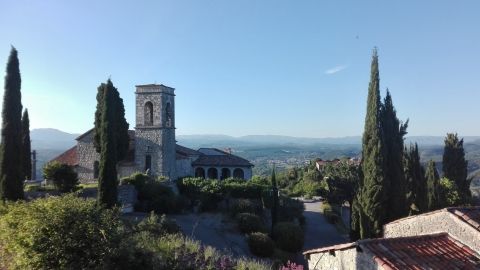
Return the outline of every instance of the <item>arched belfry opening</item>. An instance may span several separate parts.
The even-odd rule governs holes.
[[[172,115],[173,113],[171,108],[171,104],[167,102],[165,110],[166,120],[166,127],[172,127],[173,122],[172,119],[173,118]]]
[[[144,125],[147,126],[152,126],[153,124],[153,106],[152,102],[149,101],[145,103],[144,108]]]

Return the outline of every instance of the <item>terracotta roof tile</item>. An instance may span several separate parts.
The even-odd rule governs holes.
[[[77,147],[75,146],[74,146],[58,156],[51,160],[51,161],[55,161],[72,166],[74,166],[78,165],[77,151]]]
[[[446,233],[440,234],[426,235],[410,237],[388,238],[362,240],[357,243],[364,249],[367,250],[374,255],[375,261],[385,269],[425,269],[429,268],[438,269],[480,269],[480,255],[451,237]]]

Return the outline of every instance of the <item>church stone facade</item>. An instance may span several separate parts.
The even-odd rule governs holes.
[[[202,148],[197,151],[176,144],[175,133],[175,99],[174,88],[156,84],[136,85],[136,118],[135,130],[129,130],[130,142],[129,150],[125,159],[119,162],[118,167],[119,177],[128,176],[135,172],[148,172],[154,176],[162,176],[174,181],[179,178],[193,176],[206,178],[223,179],[231,177],[250,179],[252,175],[252,164],[248,161],[229,152],[213,148]],[[92,129],[77,138],[77,145],[52,160],[74,166],[80,178],[83,182],[95,181],[98,177],[100,155],[95,150],[93,143],[94,130]]]

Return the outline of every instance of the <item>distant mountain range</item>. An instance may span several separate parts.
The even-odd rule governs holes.
[[[318,138],[298,137],[274,135],[251,135],[236,137],[225,135],[177,135],[176,138],[179,144],[195,148],[206,147],[215,147],[222,148],[226,147],[264,146],[275,146],[284,145],[288,146],[331,145],[357,145],[361,144],[361,136]],[[67,149],[75,145],[75,138],[81,134],[73,134],[50,128],[42,128],[31,130],[32,149]],[[416,142],[420,145],[426,146],[435,145],[443,145],[444,141],[444,136],[411,136],[406,138],[406,144]],[[465,143],[476,143],[480,144],[480,136],[468,136],[464,138]]]

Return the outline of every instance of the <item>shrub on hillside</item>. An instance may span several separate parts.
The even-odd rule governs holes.
[[[263,207],[261,202],[257,200],[249,199],[236,199],[231,201],[229,207],[229,211],[232,217],[236,216],[237,214],[244,213],[250,213],[254,214],[261,215],[263,211]]]
[[[44,179],[52,180],[54,186],[61,192],[69,192],[73,191],[77,187],[79,183],[77,174],[72,166],[71,166],[54,161],[46,164],[43,169],[43,175]]]
[[[114,210],[107,210],[99,207],[95,200],[78,198],[73,195],[68,195],[61,197],[51,197],[30,202],[14,203],[8,203],[4,209],[0,219],[0,260],[4,269],[54,269],[103,268],[109,265],[110,259],[116,256],[119,245],[122,239],[121,224],[118,211]]]
[[[340,221],[341,218],[339,213],[335,210],[333,206],[327,202],[323,202],[321,208],[322,211],[324,216],[328,223],[333,224],[335,224]]]
[[[290,252],[297,252],[301,250],[303,246],[304,242],[304,233],[300,226],[294,223],[290,222],[280,222],[275,225],[273,232],[273,238],[276,244],[280,249]]]
[[[267,234],[259,232],[255,232],[250,234],[249,234],[247,238],[248,245],[252,254],[262,257],[271,257],[273,254],[275,249],[275,245],[273,241]]]
[[[239,228],[242,233],[262,232],[266,232],[266,228],[264,223],[262,219],[258,216],[254,214],[248,213],[241,213],[236,216],[237,223]]]
[[[280,221],[293,221],[296,219],[300,219],[303,214],[305,208],[303,202],[302,202],[298,200],[282,196],[280,199],[279,212],[278,210],[279,217],[278,217]]]
[[[171,213],[179,213],[186,207],[187,203],[183,197],[175,194],[170,187],[166,185],[164,181],[160,181],[145,174],[137,173],[121,179],[121,184],[129,184],[134,185],[138,193],[138,201],[135,207],[137,211],[148,212],[153,211],[158,214]]]
[[[151,214],[143,220],[137,225],[137,231],[145,231],[157,235],[173,234],[180,233],[180,228],[175,221],[166,217],[166,215],[158,216],[151,212]]]

